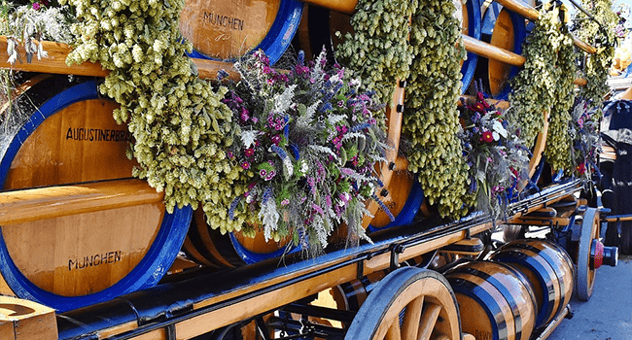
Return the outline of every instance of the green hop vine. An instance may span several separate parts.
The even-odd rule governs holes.
[[[577,72],[577,68],[575,62],[577,59],[577,55],[572,37],[568,34],[561,33],[557,64],[555,70],[557,74],[556,89],[553,104],[551,108],[549,130],[545,151],[546,160],[551,166],[552,170],[557,170],[564,169],[568,175],[573,168],[571,152],[573,146],[571,137],[569,133],[569,125],[571,121],[571,117],[570,112],[573,106],[575,99],[575,86],[573,82]]]
[[[584,71],[584,77],[587,81],[587,85],[582,88],[580,95],[587,101],[589,108],[598,110],[597,120],[602,115],[603,101],[605,95],[609,92],[609,88],[607,84],[608,72],[614,56],[614,46],[616,41],[615,28],[619,19],[612,9],[612,1],[608,0],[595,0],[587,1],[582,1],[584,7],[602,26],[593,20],[589,20],[585,14],[581,12],[577,13],[572,31],[581,40],[597,48],[597,53],[588,55]]]
[[[208,224],[225,232],[240,228],[245,217],[238,215],[231,221],[224,207],[230,205],[230,198],[243,193],[245,188],[235,183],[241,171],[228,160],[224,150],[232,144],[231,112],[221,101],[226,90],[213,91],[209,83],[198,78],[193,64],[184,52],[191,47],[189,43],[183,43],[177,19],[184,4],[182,0],[117,0],[109,1],[87,0],[62,0],[73,7],[79,21],[72,29],[77,38],[73,51],[67,58],[67,64],[79,64],[86,61],[100,62],[103,67],[111,71],[100,88],[101,92],[116,100],[121,105],[113,114],[118,123],[126,122],[135,139],[131,152],[140,165],[134,171],[134,175],[147,180],[152,187],[165,192],[165,206],[170,213],[174,208],[189,205],[195,208],[201,201],[209,219]]]
[[[557,19],[557,10],[541,11],[540,18],[536,23],[535,27],[523,46],[523,55],[526,60],[523,68],[513,80],[513,90],[509,97],[509,101],[512,105],[509,112],[522,128],[520,136],[527,146],[533,146],[537,135],[544,126],[543,112],[550,110],[555,102],[559,73],[556,69],[560,47],[565,42],[565,36],[560,33],[560,25]]]
[[[468,170],[457,134],[461,129],[456,105],[461,87],[460,60],[465,59],[465,49],[461,42],[461,34],[460,23],[453,16],[455,8],[452,2],[434,0],[420,3],[420,7],[413,17],[411,35],[411,43],[415,57],[411,67],[402,132],[409,138],[411,145],[408,155],[410,171],[417,173],[425,195],[431,204],[437,204],[440,216],[457,218],[463,216],[467,211],[466,207],[472,204],[473,197],[467,194],[468,183]]]
[[[460,129],[456,104],[461,88],[460,62],[465,56],[465,50],[460,40],[460,23],[453,16],[455,9],[454,4],[436,0],[427,2],[404,2],[389,0],[371,2],[361,0],[351,21],[354,28],[354,34],[347,33],[346,39],[335,55],[353,69],[359,70],[367,88],[379,91],[383,102],[389,102],[397,79],[408,79],[406,107],[402,132],[406,134],[411,143],[410,149],[407,153],[410,171],[417,173],[425,194],[431,204],[437,204],[441,216],[459,217],[464,215],[472,199],[467,194],[467,166],[462,155],[462,149],[457,134]],[[413,18],[409,27],[409,17]]]
[[[336,58],[349,68],[356,71],[356,76],[363,80],[362,88],[377,91],[377,101],[383,103],[390,103],[397,79],[406,79],[409,74],[409,66],[412,62],[413,56],[411,47],[408,43],[409,19],[417,7],[417,1],[381,0],[360,0],[356,7],[356,11],[350,21],[354,28],[354,33],[345,33],[344,42],[336,49]],[[381,116],[374,117],[379,121],[385,121],[383,112]]]

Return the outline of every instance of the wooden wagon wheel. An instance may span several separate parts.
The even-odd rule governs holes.
[[[391,339],[415,340],[420,339],[461,339],[460,320],[455,296],[446,279],[439,273],[414,267],[404,267],[393,272],[381,281],[369,296],[354,319],[344,339],[370,339],[374,340]]]
[[[594,260],[594,251],[592,248],[600,244],[599,238],[600,234],[599,229],[599,214],[596,208],[588,208],[585,213],[581,225],[580,237],[577,249],[577,253],[576,262],[577,268],[576,287],[577,297],[581,300],[585,301],[589,300],[593,292],[596,275],[597,266]]]

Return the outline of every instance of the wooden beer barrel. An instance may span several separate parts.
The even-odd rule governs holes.
[[[259,49],[263,50],[273,64],[280,58],[291,43],[300,21],[303,7],[303,3],[297,0],[185,0],[185,6],[180,15],[180,29],[183,36],[193,44],[194,50],[190,57],[232,61],[251,51]]]
[[[536,313],[535,299],[529,283],[525,276],[518,271],[505,264],[479,261],[481,262],[470,262],[456,267],[449,271],[445,275],[455,293],[460,310],[462,331],[474,335],[477,339],[512,340],[528,340],[534,328]]]
[[[421,208],[422,204],[425,203],[423,191],[416,177],[411,173],[406,170],[407,162],[404,158],[398,157],[396,164],[397,169],[395,170],[390,182],[387,190],[382,193],[386,194],[380,198],[384,204],[395,218],[392,222],[389,215],[381,208],[376,212],[367,230],[369,233],[388,228],[410,224]]]
[[[100,302],[156,284],[167,271],[174,260],[184,240],[191,216],[191,208],[176,209],[173,214],[166,214],[161,195],[151,203],[67,216],[3,225],[0,234],[0,282],[0,292],[36,301],[61,311],[73,309]],[[67,76],[52,76],[34,85],[14,101],[22,110],[21,123],[9,128],[0,148],[0,182],[4,191],[90,183],[100,183],[130,177],[135,162],[126,158],[126,150],[132,137],[125,126],[116,125],[111,112],[118,106],[115,102],[99,98],[96,80],[76,79],[70,82]],[[125,187],[121,187],[121,193],[132,194]]]
[[[526,276],[530,283],[536,298],[537,310],[536,329],[543,327],[561,313],[570,301],[574,287],[574,267],[571,259],[564,249],[554,243],[545,240],[535,239],[524,239],[511,242],[503,246],[491,256],[491,260],[508,264],[521,272]]]
[[[487,9],[483,15],[483,19],[481,25],[481,40],[489,43],[497,47],[503,48],[518,54],[522,54],[522,44],[527,35],[526,28],[525,18],[504,8],[499,4],[494,2]],[[482,80],[485,92],[489,93],[493,98],[506,100],[511,90],[509,82],[519,71],[518,67],[502,63],[502,62],[481,57],[478,63],[475,77]]]
[[[211,228],[206,222],[203,211],[200,207],[193,214],[192,222],[182,249],[189,258],[203,265],[218,268],[227,268],[238,267],[280,257],[300,250],[300,247],[293,247],[289,238],[277,243],[273,240],[266,241],[262,232],[257,233],[254,238],[246,237],[241,232],[234,232],[223,234],[218,230]]]
[[[459,0],[454,2],[457,8],[462,7],[460,19],[462,27],[462,34],[469,36],[478,40],[481,40],[481,25],[480,2],[477,0],[469,0],[464,4]],[[462,82],[462,94],[466,92],[474,76],[478,59],[478,55],[468,52],[466,60],[463,61],[461,66]]]

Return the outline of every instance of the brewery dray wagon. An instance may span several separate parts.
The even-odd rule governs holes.
[[[109,72],[96,63],[66,66],[70,46],[46,41],[38,44],[48,54],[40,60],[27,53],[11,38],[0,38],[0,67],[21,71],[3,112],[14,124],[2,131],[0,213],[0,315],[0,339],[433,339],[514,339],[545,338],[569,313],[568,303],[573,294],[587,301],[593,292],[596,270],[603,264],[616,265],[617,249],[600,243],[602,221],[608,210],[601,207],[598,193],[587,180],[552,172],[542,157],[546,145],[550,110],[543,110],[544,123],[534,140],[525,169],[527,176],[512,187],[512,195],[505,195],[502,216],[477,210],[461,218],[442,218],[416,179],[399,139],[405,120],[404,98],[418,96],[411,84],[425,81],[414,77],[393,81],[386,112],[387,146],[383,160],[376,167],[382,178],[361,221],[371,241],[349,246],[341,235],[329,235],[330,245],[316,257],[305,257],[300,243],[283,237],[269,242],[270,234],[220,231],[205,218],[204,211],[165,204],[165,195],[131,174],[139,159],[127,158],[129,144],[140,138],[112,118],[120,104],[99,95],[98,86]],[[356,13],[356,1],[186,1],[178,30],[193,44],[192,58],[200,78],[215,79],[218,71],[235,80],[241,75],[232,67],[243,51],[261,50],[267,63],[280,60],[290,45],[313,54],[323,47],[331,55],[346,37],[334,31],[352,32],[348,14]],[[507,84],[526,60],[520,53],[530,22],[541,15],[529,5],[508,0],[482,5],[475,0],[456,5],[468,58],[460,64],[464,94],[473,79],[485,78],[482,87],[497,99],[506,99],[510,89]],[[500,108],[507,103],[462,95],[460,106],[497,104]],[[412,28],[402,39],[413,44],[419,33]],[[576,39],[575,44],[590,54],[598,50]],[[27,62],[7,62],[13,50]],[[297,162],[306,155],[288,146]],[[491,236],[504,226],[504,240]],[[288,71],[265,71],[282,78]],[[414,26],[414,16],[404,18],[404,24]],[[271,173],[271,168],[259,168],[262,177]],[[275,145],[290,137],[287,129]],[[9,115],[17,104],[23,113]],[[574,80],[579,87],[587,84],[582,78]],[[358,162],[357,156],[349,155],[349,162]],[[122,0],[117,6],[134,6]],[[448,173],[453,164],[442,165]],[[152,53],[162,49],[154,43]]]

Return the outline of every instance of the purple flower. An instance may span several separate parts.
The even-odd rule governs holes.
[[[290,203],[289,199],[285,198],[287,199],[282,200],[280,203],[282,206],[288,205]]]
[[[254,148],[247,148],[249,149],[245,149],[244,153],[246,157],[251,157],[254,153]]]
[[[269,181],[273,179],[275,177],[276,173],[273,169],[272,171],[269,171],[267,175],[264,179],[267,181]]]
[[[265,178],[267,174],[267,171],[265,169],[261,169],[259,173],[259,175],[263,178]]]
[[[36,2],[37,3],[33,3],[32,8],[35,10],[39,10],[41,8],[40,4]]]
[[[250,168],[251,165],[250,164],[248,161],[245,161],[241,163],[241,167],[246,170]]]
[[[272,136],[271,139],[272,143],[274,143],[277,147],[281,141],[281,136],[279,135],[274,135],[276,136]]]
[[[249,112],[246,108],[242,108],[242,111],[240,117],[244,122],[248,121],[249,117]]]
[[[339,107],[343,107],[345,103],[343,103],[345,102],[341,100],[337,102],[338,106]]]

